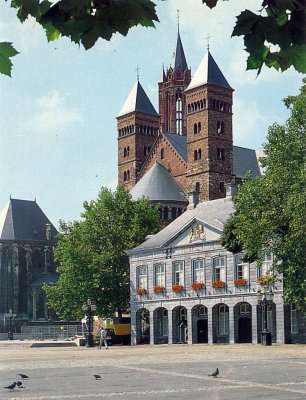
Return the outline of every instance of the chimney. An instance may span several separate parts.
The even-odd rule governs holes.
[[[188,193],[189,205],[187,206],[187,210],[190,210],[195,208],[199,202],[199,193],[198,191],[195,191]]]

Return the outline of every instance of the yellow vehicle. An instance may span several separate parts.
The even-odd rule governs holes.
[[[116,317],[112,318],[106,318],[103,322],[103,328],[107,330],[108,334],[107,338],[109,345],[116,344],[120,344],[129,345],[131,340],[131,326],[129,317]],[[95,336],[95,339],[98,343],[100,340],[100,332]]]

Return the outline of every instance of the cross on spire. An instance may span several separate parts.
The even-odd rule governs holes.
[[[177,9],[177,20],[178,30],[179,32],[179,28],[180,16],[180,11],[181,10]]]
[[[210,36],[208,32],[207,35],[205,38],[207,42],[207,50],[209,50],[209,39],[211,38],[211,34]]]
[[[137,66],[135,70],[137,75],[137,81],[139,81],[139,72],[140,68],[137,64]]]

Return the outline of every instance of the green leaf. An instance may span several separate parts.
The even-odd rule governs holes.
[[[243,36],[248,34],[253,33],[254,26],[258,23],[258,20],[262,18],[259,16],[248,10],[244,10],[237,18],[236,24],[232,33],[232,36],[239,36],[243,35]]]
[[[302,44],[300,45],[293,45],[292,47],[292,51],[293,65],[297,71],[302,73],[306,73],[306,44]]]
[[[0,43],[0,73],[4,74],[5,75],[11,76],[12,65],[13,65],[10,59],[12,57],[18,54],[18,52],[12,45],[12,43],[5,42],[1,42],[3,43]]]
[[[207,5],[208,7],[212,9],[213,8],[215,7],[218,1],[219,0],[202,0],[202,3]]]

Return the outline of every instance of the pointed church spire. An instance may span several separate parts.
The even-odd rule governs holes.
[[[179,10],[177,10],[177,15],[178,35],[177,39],[176,50],[174,54],[174,70],[180,67],[180,68],[184,73],[184,71],[187,67],[187,64],[180,36],[179,27]]]
[[[162,65],[162,70],[160,80],[160,82],[164,82],[166,80],[166,76],[164,66],[164,62]]]
[[[188,90],[199,87],[206,84],[211,84],[228,89],[232,89],[212,56],[209,50],[208,50],[203,58],[190,83],[186,90]]]
[[[146,114],[154,115],[158,115],[155,109],[144,90],[139,81],[137,80],[128,97],[121,110],[118,115],[118,117],[125,115],[132,112],[140,112]]]

